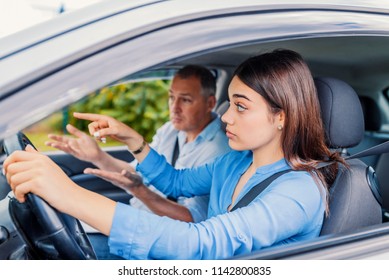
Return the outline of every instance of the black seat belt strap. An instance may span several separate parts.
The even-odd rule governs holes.
[[[389,141],[387,141],[372,147],[364,150],[348,157],[345,159],[351,159],[364,157],[373,155],[377,155],[385,153],[389,153]]]
[[[382,143],[367,149],[361,151],[355,154],[345,157],[344,160],[347,160],[359,158],[368,156],[384,154],[385,153],[389,153],[389,141],[385,141],[387,142]],[[317,168],[321,168],[332,164],[336,162],[334,161],[330,161],[326,162],[322,162],[318,164]]]
[[[171,165],[174,166],[175,166],[175,164],[178,158],[179,154],[179,146],[178,135],[177,137],[173,153]]]
[[[172,158],[171,165],[174,167],[178,158],[180,150],[179,152],[179,145],[178,134],[177,136],[173,152]],[[175,201],[176,203],[177,199],[176,198],[169,196],[167,196],[168,199],[172,201]]]
[[[292,169],[288,169],[276,173],[270,176],[255,186],[239,200],[231,210],[231,212],[241,207],[246,206],[252,201],[270,184],[276,179],[282,175],[291,171],[293,171]]]

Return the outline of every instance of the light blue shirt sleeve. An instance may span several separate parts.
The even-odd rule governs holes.
[[[202,195],[209,195],[213,179],[213,171],[214,163],[206,164],[202,166],[189,169],[176,169],[169,164],[164,157],[160,155],[154,150],[150,148],[150,152],[142,162],[143,163],[137,165],[136,169],[142,173],[144,177],[148,178],[151,184],[155,185],[162,193],[176,197],[182,196],[187,197]]]

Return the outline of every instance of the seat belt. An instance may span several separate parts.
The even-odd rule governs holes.
[[[254,200],[264,189],[276,179],[282,175],[291,171],[294,169],[289,169],[287,170],[281,171],[274,174],[253,187],[250,191],[239,200],[231,210],[231,212],[241,207],[247,206],[250,202]],[[385,142],[369,148],[355,154],[344,158],[346,160],[358,158],[385,153],[389,153],[389,141]],[[335,160],[330,162],[324,162],[319,164],[317,168],[321,168],[329,165],[335,163]],[[375,190],[372,189],[374,195],[376,195]]]
[[[235,205],[230,211],[231,212],[241,207],[247,206],[250,202],[256,198],[264,189],[276,179],[282,175],[291,171],[293,171],[293,169],[288,169],[275,173],[259,183],[249,190],[249,192],[244,195]]]
[[[345,158],[346,160],[349,159],[359,158],[368,156],[380,154],[389,153],[389,141],[385,141],[387,142],[382,143],[367,149],[361,151],[353,155],[349,156]]]
[[[173,152],[171,165],[174,167],[179,155],[179,145],[178,134],[177,136],[177,140],[176,138],[175,146]]]
[[[171,164],[174,168],[179,155],[179,145],[178,134],[177,136],[173,152]],[[171,196],[167,196],[168,199],[172,201],[177,202],[177,199]]]

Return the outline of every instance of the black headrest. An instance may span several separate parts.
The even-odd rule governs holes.
[[[359,96],[360,100],[362,107],[362,108],[364,115],[365,126],[365,130],[370,131],[379,131],[381,127],[381,115],[380,110],[377,104],[374,99],[371,98],[366,96]]]
[[[327,140],[328,145],[332,148],[346,148],[358,145],[361,141],[364,135],[364,118],[362,108],[358,96],[352,87],[343,81],[334,78],[326,77],[315,78],[315,82],[321,107],[321,112],[326,132]]]

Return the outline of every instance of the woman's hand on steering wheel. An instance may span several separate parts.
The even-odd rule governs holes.
[[[16,198],[19,202],[24,202],[26,198],[26,193],[32,193],[42,198],[55,208],[61,211],[64,211],[65,205],[70,205],[63,200],[70,197],[69,192],[73,183],[67,175],[63,172],[61,168],[57,165],[48,157],[36,151],[31,145],[27,145],[25,151],[14,151],[4,162],[4,169],[7,180],[13,191]],[[52,191],[54,187],[56,191]]]

